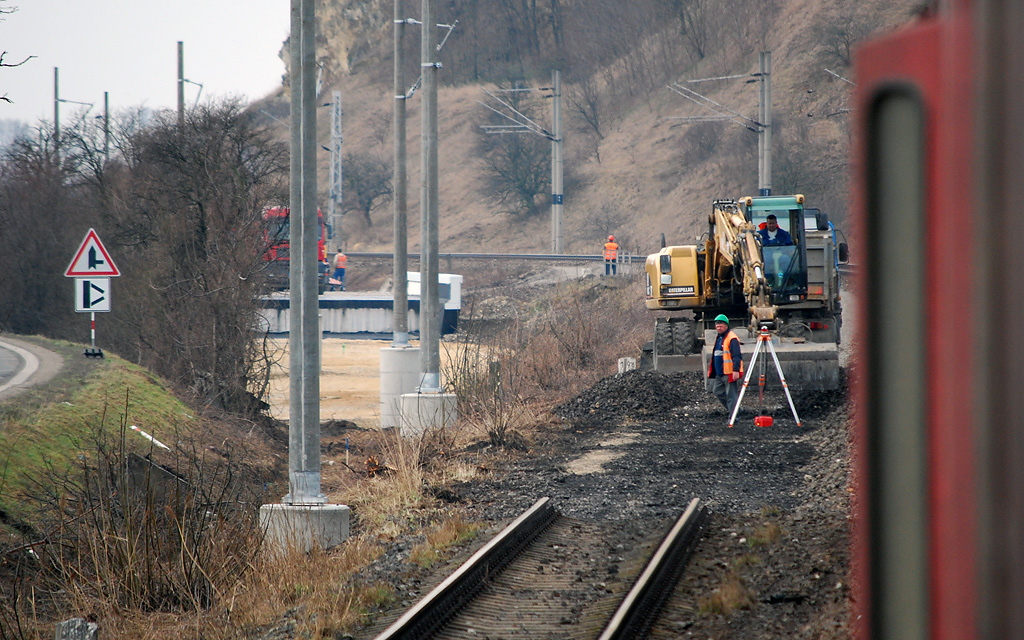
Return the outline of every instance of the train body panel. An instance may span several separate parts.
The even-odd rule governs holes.
[[[975,150],[972,121],[983,131],[996,124],[973,118],[974,86],[987,91],[978,79],[969,2],[950,2],[910,27],[862,46],[856,55],[853,208],[859,239],[869,248],[860,287],[873,295],[862,296],[857,323],[866,329],[858,349],[854,392],[857,412],[854,434],[854,626],[857,638],[1003,638],[1022,633],[1010,608],[1020,609],[1020,594],[998,588],[1000,574],[1021,568],[1012,557],[995,558],[1003,534],[992,528],[987,470],[1003,475],[1006,469],[987,461],[982,445],[989,430],[1012,428],[983,419],[989,370],[979,366],[979,339],[994,328],[984,326],[985,310],[1009,292],[1000,287],[980,289],[987,246],[1014,236],[1004,224],[987,224],[986,190],[974,184]],[[1020,119],[1020,106],[1002,116]]]

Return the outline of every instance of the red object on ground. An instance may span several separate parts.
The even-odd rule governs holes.
[[[755,419],[755,426],[762,427],[769,427],[773,425],[773,420],[772,416],[756,416]]]

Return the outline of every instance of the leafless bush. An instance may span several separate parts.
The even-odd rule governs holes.
[[[684,161],[689,165],[698,165],[710,159],[718,149],[722,135],[722,128],[727,125],[720,122],[699,122],[688,126],[683,136],[682,144]]]
[[[5,584],[5,604],[0,615],[0,637],[34,637],[27,629],[49,622],[58,613],[95,616],[107,621],[155,612],[198,614],[211,608],[246,575],[261,544],[256,515],[258,505],[240,478],[236,464],[210,459],[194,446],[179,441],[172,452],[159,456],[155,447],[145,456],[134,453],[128,445],[128,399],[115,438],[102,423],[93,427],[90,447],[63,473],[54,464],[47,476],[36,481],[28,501],[41,518],[37,533],[21,545],[35,560],[30,572],[22,572],[19,582]],[[39,603],[45,603],[45,615],[40,615]]]
[[[522,389],[524,378],[520,370],[521,362],[512,343],[513,332],[505,332],[486,337],[482,332],[468,335],[458,343],[450,360],[446,376],[449,384],[455,391],[463,419],[476,429],[487,435],[489,442],[496,446],[516,446],[521,443],[523,430],[533,415]]]
[[[569,399],[602,378],[615,372],[618,357],[638,354],[654,323],[642,305],[643,289],[640,277],[622,276],[611,286],[603,286],[601,281],[566,282],[534,305],[532,311],[512,321],[508,328],[490,338],[467,336],[466,343],[458,352],[449,378],[459,398],[459,406],[470,423],[487,432],[490,442],[498,445],[517,444],[520,432],[540,419],[544,407]]]
[[[108,204],[108,241],[118,249],[121,269],[133,276],[118,283],[124,306],[111,337],[116,341],[118,353],[149,367],[192,392],[200,402],[247,415],[261,411],[258,395],[266,386],[267,361],[259,339],[258,296],[263,287],[264,209],[284,201],[286,170],[286,148],[235,101],[190,110],[182,129],[175,120],[159,121],[134,136],[125,151],[126,175],[99,195]]]

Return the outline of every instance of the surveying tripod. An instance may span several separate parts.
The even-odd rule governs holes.
[[[752,356],[751,361],[729,422],[728,427],[732,429],[741,403],[754,371],[754,366],[762,349],[767,345],[766,349],[771,355],[791,409],[797,426],[802,426],[799,418],[779,361],[766,326],[762,326],[758,337],[758,341]],[[764,392],[766,362],[762,358],[759,380],[762,401]],[[770,418],[764,422],[760,416],[755,421],[758,426],[771,426]]]

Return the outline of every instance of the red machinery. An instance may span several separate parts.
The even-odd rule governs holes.
[[[264,260],[268,262],[267,276],[269,285],[276,289],[287,289],[289,285],[290,253],[290,244],[289,207],[273,207],[264,212],[264,235],[265,243]],[[323,293],[328,283],[329,273],[326,250],[326,228],[322,212],[318,209],[318,286],[319,293]]]

